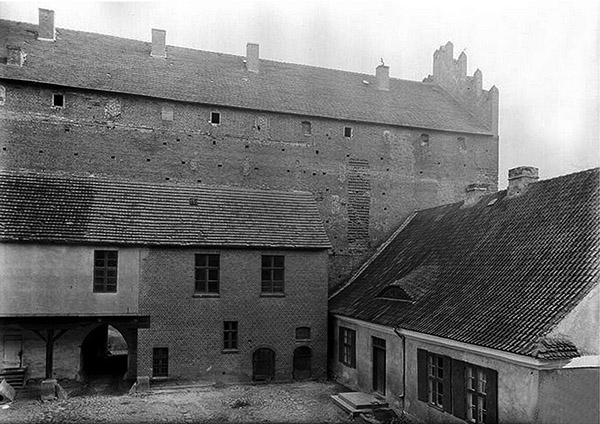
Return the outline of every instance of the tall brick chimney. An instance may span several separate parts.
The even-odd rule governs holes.
[[[39,40],[54,41],[55,39],[54,11],[46,9],[39,8],[38,38]]]
[[[508,180],[507,197],[512,197],[517,196],[523,193],[527,190],[528,185],[537,181],[539,177],[538,174],[538,168],[530,166],[522,166],[516,168],[510,169],[508,175]]]
[[[489,188],[489,184],[481,183],[474,183],[468,185],[465,190],[465,198],[464,202],[463,207],[468,207],[472,206],[478,202],[480,198],[488,192]]]
[[[152,57],[165,58],[166,56],[166,31],[159,29],[152,29],[152,46],[151,55]]]
[[[376,72],[377,90],[389,91],[389,67],[383,64],[376,67]]]
[[[259,45],[254,43],[248,43],[247,45],[246,66],[248,71],[258,73],[259,71]]]

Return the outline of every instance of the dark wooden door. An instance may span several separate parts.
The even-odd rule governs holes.
[[[385,395],[386,381],[386,345],[385,340],[373,337],[373,390],[378,393]]]
[[[269,381],[274,378],[275,370],[275,353],[273,350],[266,348],[260,348],[255,351],[253,355],[253,381]]]
[[[310,348],[305,346],[296,348],[294,352],[293,365],[293,378],[296,380],[309,379],[311,376],[311,358],[312,354]]]

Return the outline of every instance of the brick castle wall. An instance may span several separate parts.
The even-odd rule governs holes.
[[[101,174],[147,181],[215,184],[287,190],[306,190],[314,193],[324,224],[334,248],[330,260],[330,288],[347,279],[356,268],[414,210],[463,199],[466,185],[475,182],[490,183],[494,190],[497,186],[498,137],[465,134],[234,109],[124,95],[19,83],[4,80],[0,82],[7,96],[0,115],[0,167],[7,169],[27,168],[35,170]],[[52,96],[56,93],[65,95],[65,108],[52,108]],[[221,113],[221,123],[213,126],[209,121],[211,112]],[[352,127],[352,138],[344,137],[344,126]],[[311,134],[306,136],[302,122],[310,122]],[[428,143],[423,142],[422,134],[428,135]]]

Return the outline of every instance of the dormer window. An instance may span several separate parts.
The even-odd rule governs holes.
[[[344,137],[349,138],[351,138],[353,134],[352,127],[344,127]]]
[[[53,94],[52,99],[52,106],[58,108],[63,108],[65,104],[64,94]]]
[[[219,125],[221,120],[221,116],[219,112],[211,112],[210,121],[211,124],[215,125]]]
[[[388,286],[381,291],[377,297],[381,299],[393,300],[400,301],[412,302],[413,300],[406,292],[403,288],[396,286]]]

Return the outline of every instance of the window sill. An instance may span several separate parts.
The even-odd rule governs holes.
[[[168,380],[168,377],[166,376],[158,376],[156,377],[151,377],[151,381],[164,381]]]
[[[191,296],[194,298],[219,298],[221,294],[217,293],[195,293]]]
[[[239,350],[237,349],[224,349],[220,352],[223,354],[238,354],[239,352]]]
[[[295,341],[297,344],[304,343],[310,343],[310,339],[296,339]]]
[[[262,293],[261,292],[260,297],[285,297],[285,293]]]

